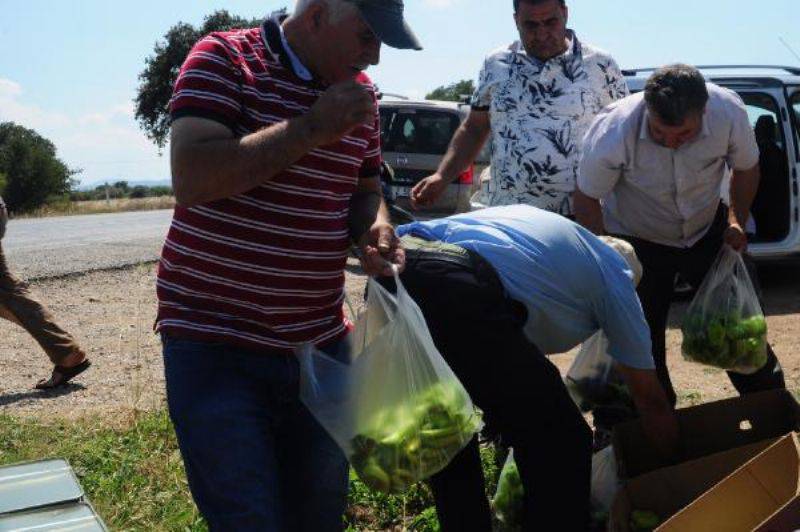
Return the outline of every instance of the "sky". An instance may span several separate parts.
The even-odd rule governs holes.
[[[134,119],[134,99],[145,60],[170,27],[180,21],[198,25],[206,15],[220,8],[247,18],[261,17],[276,9],[293,6],[293,0],[139,0],[135,3],[103,0],[0,0],[0,122],[11,121],[35,130],[55,143],[59,157],[72,168],[83,169],[78,178],[85,183],[169,179],[168,161],[145,136]],[[654,66],[677,61],[699,64],[778,64],[800,66],[800,60],[780,41],[780,37],[800,55],[800,3],[796,0],[672,0],[663,3],[646,0],[567,0],[570,11],[570,24],[581,40],[611,52],[623,68]],[[464,79],[475,79],[486,54],[516,39],[511,0],[406,0],[406,17],[426,49],[420,52],[383,49],[381,64],[368,71],[381,90],[420,98],[436,87]]]

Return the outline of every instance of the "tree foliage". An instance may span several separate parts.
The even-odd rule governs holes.
[[[68,193],[74,185],[72,176],[79,172],[68,169],[66,164],[57,158],[55,145],[34,131],[10,122],[0,123],[0,177],[0,189],[10,212],[18,212],[32,210],[43,205],[54,196],[62,196]]]
[[[473,80],[462,80],[446,86],[440,86],[425,96],[426,100],[435,100],[461,102],[466,97],[470,97],[473,93],[475,89]]]
[[[73,190],[68,197],[72,201],[92,201],[110,199],[124,199],[128,198],[132,199],[169,196],[173,195],[172,187],[166,186],[154,186],[138,185],[131,187],[126,181],[120,181],[113,184],[107,184],[99,185],[90,190]]]
[[[240,28],[249,28],[258,26],[262,21],[258,19],[248,19],[231,15],[225,10],[219,10],[206,17],[200,28],[181,22],[170,28],[162,40],[156,43],[153,55],[146,59],[145,68],[139,76],[140,83],[135,100],[137,120],[148,137],[161,149],[165,146],[169,131],[169,103],[172,95],[172,91],[181,67],[190,50],[198,40],[209,33]]]

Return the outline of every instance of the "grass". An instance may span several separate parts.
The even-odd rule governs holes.
[[[43,217],[96,214],[151,210],[172,209],[175,204],[175,199],[171,196],[138,198],[84,201],[71,202],[67,200],[50,203],[31,212],[15,215],[14,219],[39,218]]]
[[[206,531],[207,527],[192,502],[172,426],[166,411],[143,413],[131,410],[129,414],[75,420],[58,419],[46,420],[0,416],[0,465],[50,458],[66,458],[77,474],[90,501],[111,530],[126,531]],[[371,492],[352,474],[350,482],[350,502],[345,517],[345,528],[350,531],[407,529],[422,532],[437,532],[439,528],[430,492],[424,484],[418,484],[402,497]],[[494,493],[497,474],[492,448],[483,448],[482,458],[487,476],[487,493]]]
[[[99,419],[41,421],[0,416],[0,463],[7,464],[58,457],[67,459],[75,470],[88,497],[111,530],[138,530],[200,531],[206,529],[190,498],[174,433],[165,412],[141,414],[132,414],[126,419],[116,419],[117,427]]]
[[[681,406],[682,407],[699,405],[703,402],[702,393],[698,391],[686,391],[680,393],[678,398]]]

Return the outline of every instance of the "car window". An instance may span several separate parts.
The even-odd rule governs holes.
[[[384,138],[383,147],[384,151],[435,155],[444,155],[454,134],[460,123],[458,116],[454,113],[424,110],[408,110],[400,109],[391,120],[387,121],[386,130],[383,134]]]
[[[765,93],[757,92],[744,92],[740,94],[745,104],[751,125],[754,129],[757,140],[760,146],[768,143],[775,145],[783,151],[785,148],[785,142],[778,104],[773,97]]]
[[[391,126],[396,114],[395,110],[386,108],[379,108],[380,124],[380,140],[382,146],[386,144],[389,131],[391,130]]]
[[[796,144],[800,150],[800,88],[793,95],[791,98],[790,105],[792,106],[794,117],[794,129],[796,136]],[[800,159],[800,152],[798,150],[798,159]]]

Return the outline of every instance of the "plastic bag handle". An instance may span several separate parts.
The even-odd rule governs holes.
[[[409,297],[406,290],[400,279],[399,265],[392,263],[391,267],[396,287],[396,296],[399,301],[402,298]]]

